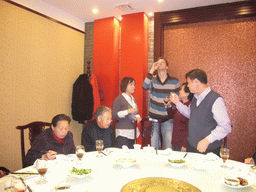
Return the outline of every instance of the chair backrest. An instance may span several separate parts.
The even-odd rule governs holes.
[[[21,142],[21,147],[22,161],[22,165],[24,168],[25,151],[24,133],[25,128],[26,129],[29,129],[29,134],[30,146],[32,143],[39,134],[46,129],[46,128],[51,126],[51,123],[36,121],[37,122],[33,122],[26,125],[21,126],[17,126],[16,129],[20,130]]]
[[[141,120],[141,129],[142,143],[142,147],[146,146],[151,145],[151,137],[153,133],[152,134],[153,128],[153,123],[155,122],[159,123],[159,139],[160,137],[159,149],[161,149],[163,145],[162,143],[161,126],[161,124],[165,121],[163,120],[154,120],[150,118],[145,118]]]

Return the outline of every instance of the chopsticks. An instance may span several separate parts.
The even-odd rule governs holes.
[[[27,186],[28,191],[31,192],[32,192],[31,188],[27,185],[26,185],[26,184],[23,179],[24,178],[19,177],[19,178],[26,187]]]
[[[40,173],[27,172],[14,172],[9,174],[27,174],[34,175],[38,175]]]
[[[100,152],[104,155],[107,156],[104,152]]]
[[[189,153],[186,153],[183,158],[185,158],[188,154]]]

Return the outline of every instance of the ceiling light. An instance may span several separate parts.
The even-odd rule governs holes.
[[[159,3],[163,2],[163,0],[158,0]]]
[[[98,9],[95,8],[91,11],[95,14],[98,13]]]
[[[148,14],[150,17],[154,15],[154,13],[153,12],[149,12],[149,14]]]

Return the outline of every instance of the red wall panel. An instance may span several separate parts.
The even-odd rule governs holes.
[[[104,95],[104,99],[101,104],[112,108],[112,104],[114,100],[118,95],[119,85],[119,49],[120,29],[120,25],[118,20],[113,17],[111,18],[102,19],[98,20],[95,20],[94,25],[94,38],[93,61],[93,73],[97,75],[99,82],[103,89]]]
[[[138,107],[140,111],[140,114],[143,118],[143,111],[146,110],[147,112],[147,106],[143,105],[144,97],[142,86],[142,84],[148,70],[148,17],[143,13],[138,13],[134,14],[124,15],[123,14],[121,24],[121,54],[120,77],[120,81],[124,77],[128,76],[134,78],[136,82],[136,89],[133,95],[137,101]],[[138,142],[142,141],[139,138]]]

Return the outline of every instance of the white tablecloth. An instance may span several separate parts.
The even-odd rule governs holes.
[[[134,180],[147,177],[163,177],[177,179],[191,184],[204,192],[219,192],[231,191],[240,192],[238,191],[249,192],[256,191],[256,174],[249,171],[249,166],[239,162],[229,160],[225,163],[229,168],[225,169],[221,168],[222,160],[207,159],[205,155],[190,153],[189,152],[185,159],[187,164],[182,167],[174,167],[168,163],[168,159],[178,159],[183,157],[186,154],[182,152],[162,151],[159,150],[157,155],[155,152],[146,152],[142,150],[137,151],[133,150],[126,150],[116,149],[107,156],[97,157],[97,152],[90,152],[85,154],[82,160],[82,165],[77,165],[79,162],[76,157],[71,161],[72,158],[66,158],[49,161],[49,168],[45,176],[48,182],[45,184],[36,184],[36,182],[40,177],[39,175],[23,178],[33,191],[38,192],[55,191],[54,188],[57,184],[64,183],[71,185],[70,189],[64,190],[66,191],[85,192],[83,191],[94,192],[108,191],[115,192],[119,192],[124,185]],[[240,189],[230,187],[223,184],[223,178],[227,175],[235,175],[249,179],[251,185],[248,187]],[[83,178],[78,178],[70,175],[70,170],[74,167],[80,166],[92,169],[91,175]],[[125,168],[117,164],[116,160],[120,158],[129,158],[127,157],[136,159],[137,163],[131,167]],[[35,168],[32,166],[18,171],[20,172],[29,171],[37,172]],[[5,179],[6,181],[10,180],[11,176],[7,176]]]

